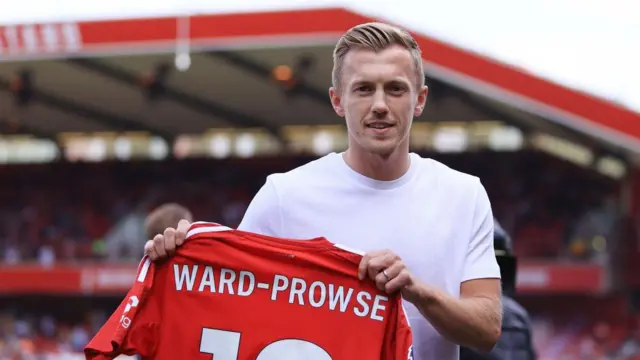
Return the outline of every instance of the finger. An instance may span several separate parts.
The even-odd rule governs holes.
[[[164,235],[160,234],[158,234],[154,237],[153,242],[154,249],[155,251],[158,259],[166,257],[166,252],[164,243],[165,239],[164,240]]]
[[[373,258],[382,254],[382,251],[373,251],[364,254],[360,262],[358,270],[358,277],[361,281],[362,280],[367,276],[368,271],[369,261]]]
[[[144,249],[144,253],[145,255],[150,257],[152,260],[156,260],[158,257],[158,255],[155,250],[154,245],[154,241],[152,240],[148,240],[145,244]]]
[[[374,258],[369,261],[368,268],[369,277],[375,280],[375,279],[381,271],[390,267],[396,262],[400,260],[398,256],[390,252],[386,252]]]
[[[163,244],[165,251],[166,249],[166,254],[172,254],[175,252],[176,244],[176,230],[173,228],[167,228],[164,232],[164,244]]]
[[[358,273],[358,279],[363,280],[367,274],[368,263],[370,258],[369,254],[365,254],[362,258],[359,264]]]
[[[175,245],[177,246],[181,246],[184,242],[186,238],[186,235],[191,225],[192,224],[188,221],[182,218],[178,224],[176,231],[175,238]]]
[[[401,262],[395,262],[395,263],[379,272],[375,277],[374,280],[378,289],[384,291],[387,283],[396,277],[404,269],[405,265]],[[386,276],[385,274],[386,271]]]
[[[388,293],[388,294],[392,294],[403,289],[407,286],[411,284],[412,280],[411,275],[408,270],[405,268],[400,271],[400,273],[385,284],[384,291]]]

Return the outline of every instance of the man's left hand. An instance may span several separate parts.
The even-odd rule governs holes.
[[[368,277],[374,281],[378,289],[387,293],[392,294],[401,291],[403,298],[415,304],[420,298],[421,287],[418,280],[414,277],[400,257],[396,254],[389,250],[381,250],[379,251],[373,251],[365,254],[360,262],[358,275],[361,281]]]

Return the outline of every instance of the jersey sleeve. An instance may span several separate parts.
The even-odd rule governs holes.
[[[402,302],[402,298],[398,296],[390,314],[390,317],[385,334],[381,360],[413,360],[413,334]]]
[[[149,258],[145,257],[139,265],[135,282],[121,303],[107,321],[84,349],[86,360],[98,360],[113,359],[120,355],[131,355],[138,354],[144,357],[153,354],[158,336],[160,317],[159,306],[157,296],[152,295],[155,266]]]
[[[259,190],[251,201],[239,226],[238,230],[270,236],[281,236],[281,221],[282,223],[280,204],[280,199],[274,183],[273,175],[270,175],[263,186]]]
[[[483,278],[500,278],[500,270],[497,261],[493,244],[494,232],[494,220],[490,201],[484,186],[477,179],[476,196],[474,207],[474,213],[472,223],[471,236],[466,259],[462,282],[474,279]]]

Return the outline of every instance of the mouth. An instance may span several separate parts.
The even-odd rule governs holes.
[[[392,127],[396,125],[395,124],[388,122],[374,122],[366,124],[366,127],[378,130],[384,130]]]

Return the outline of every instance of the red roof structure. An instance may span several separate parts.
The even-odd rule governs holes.
[[[43,93],[33,97],[33,107],[23,116],[25,126],[47,133],[67,131],[150,130],[160,134],[178,131],[176,118],[182,131],[193,132],[216,126],[261,126],[273,129],[282,124],[334,123],[338,121],[326,104],[332,47],[343,32],[356,24],[376,20],[342,8],[249,13],[222,14],[67,23],[13,25],[0,28],[0,109],[10,109],[11,78],[26,68],[33,72],[35,88]],[[429,119],[459,120],[505,116],[526,126],[567,132],[568,137],[579,133],[587,141],[608,143],[611,149],[637,153],[640,148],[640,115],[622,106],[549,81],[522,70],[420,34],[413,33],[424,53],[424,66],[429,77],[465,93],[465,101],[430,110],[422,117]],[[182,47],[192,52],[193,65],[189,71],[171,78],[167,83],[176,93],[157,102],[152,111],[139,94],[139,77],[159,62],[173,63],[174,52]],[[305,78],[304,95],[295,106],[275,91],[268,79],[268,70],[275,66],[294,62],[303,54],[314,58],[315,70]],[[470,99],[476,100],[480,106],[469,106]]]

